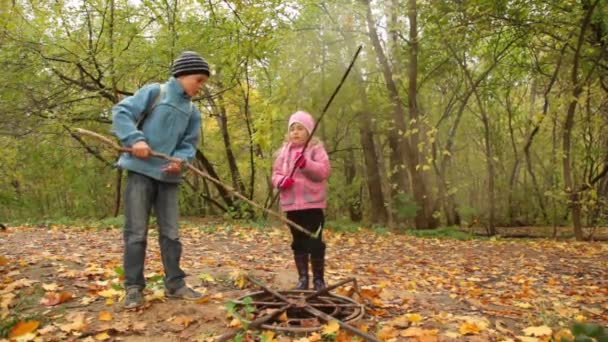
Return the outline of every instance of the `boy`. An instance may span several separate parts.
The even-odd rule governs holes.
[[[199,299],[201,294],[187,286],[184,281],[185,273],[180,267],[182,248],[178,232],[178,186],[181,179],[182,163],[191,160],[195,155],[198,142],[201,121],[200,113],[191,100],[200,90],[210,75],[208,63],[197,53],[187,50],[174,60],[171,70],[172,75],[164,85],[152,84],[144,86],[133,95],[124,99],[113,108],[113,131],[125,147],[131,148],[131,153],[122,154],[118,162],[118,166],[128,170],[127,181],[124,197],[125,224],[123,233],[124,243],[124,263],[126,295],[124,301],[124,307],[128,309],[136,308],[144,304],[142,292],[145,286],[144,264],[147,241],[147,229],[150,211],[153,207],[157,218],[159,233],[159,241],[164,272],[165,295],[170,298],[193,300]],[[175,161],[168,161],[150,156],[151,150],[174,157]]]

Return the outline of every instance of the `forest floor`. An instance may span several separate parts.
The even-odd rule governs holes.
[[[448,238],[424,237],[365,229],[342,231],[329,228],[323,233],[327,244],[326,281],[331,284],[352,277],[357,278],[358,292],[347,286],[336,290],[337,294],[350,295],[365,305],[366,315],[353,325],[386,341],[547,341],[553,337],[566,336],[573,322],[580,321],[608,325],[608,244],[604,242],[577,242],[569,240],[496,238],[459,240]],[[289,245],[291,236],[285,228],[254,227],[219,222],[187,221],[182,224],[181,237],[183,244],[182,266],[188,274],[187,283],[206,295],[198,302],[165,299],[162,293],[162,268],[155,229],[150,230],[146,268],[147,283],[145,307],[132,311],[122,310],[121,303],[122,232],[119,228],[65,225],[25,226],[11,227],[0,232],[0,339],[54,341],[212,341],[214,336],[239,328],[242,322],[230,316],[226,303],[258,289],[244,281],[245,274],[256,277],[272,288],[286,290],[294,286],[296,274]],[[259,330],[240,333],[236,341],[354,341],[354,336],[332,323],[320,322],[322,331],[298,334]]]

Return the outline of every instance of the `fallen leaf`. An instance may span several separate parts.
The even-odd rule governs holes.
[[[466,321],[460,325],[459,330],[460,334],[464,335],[473,334],[477,334],[483,329],[477,323],[477,322],[470,321]]]
[[[42,286],[43,289],[47,291],[56,291],[61,287],[58,284],[54,283],[47,284],[43,283]]]
[[[41,322],[33,320],[29,320],[27,321],[19,321],[10,329],[8,338],[15,338],[28,334],[32,333],[37,329]]]
[[[69,292],[65,291],[60,291],[62,292],[47,292],[44,297],[40,300],[40,304],[47,306],[53,306],[64,303],[72,298],[73,298],[73,294]]]
[[[288,319],[287,313],[285,310],[278,318],[278,320],[282,322],[286,322]]]
[[[263,332],[262,333],[261,335],[262,341],[269,342],[274,342],[278,341],[274,338],[275,334],[273,331],[267,330]]]
[[[549,336],[552,334],[552,330],[550,327],[546,326],[536,326],[534,327],[529,327],[525,329],[523,329],[524,334],[527,336],[541,337],[542,336]]]
[[[81,312],[76,312],[69,315],[69,316],[65,318],[72,322],[58,326],[63,332],[81,331],[85,330],[87,326],[86,318],[85,317],[85,313]]]
[[[215,279],[211,274],[207,273],[202,273],[198,275],[198,278],[203,281],[208,282],[214,283],[215,281]]]
[[[42,328],[37,331],[41,336],[53,333],[57,331],[59,329],[54,325],[49,324]]]
[[[423,329],[419,327],[412,327],[402,331],[401,331],[399,335],[403,337],[423,337],[430,336],[434,337],[438,335],[438,330],[436,329]]]
[[[107,340],[111,338],[107,332],[103,332],[96,335],[95,336],[95,340],[102,341],[103,341]]]
[[[16,296],[14,293],[7,293],[9,294],[2,295],[0,298],[0,309],[7,310],[12,306],[13,301]]]
[[[98,292],[97,294],[103,297],[109,298],[122,295],[123,291],[118,291],[112,288],[106,290]]]
[[[181,325],[185,327],[188,327],[191,323],[195,321],[195,320],[192,316],[186,315],[180,315],[176,316],[169,320],[177,324]]]
[[[419,314],[416,313],[412,314],[406,314],[407,319],[411,322],[416,323],[421,321],[423,317]]]
[[[340,327],[337,321],[333,320],[331,321],[330,321],[326,324],[322,326],[322,335],[332,335],[336,333],[340,330]]]
[[[378,331],[377,335],[380,339],[387,340],[395,337],[399,334],[398,333],[392,326],[385,325]]]
[[[208,302],[211,298],[211,296],[207,295],[205,295],[195,301],[195,303],[202,304]]]
[[[112,314],[110,312],[106,311],[100,311],[99,314],[99,320],[102,321],[111,321],[113,318]]]
[[[147,323],[148,322],[140,321],[142,322],[137,322],[133,323],[132,329],[135,331],[140,332],[145,330]]]
[[[229,327],[238,328],[242,327],[242,323],[238,318],[235,318],[229,323]]]
[[[540,340],[539,339],[535,337],[521,336],[516,336],[518,340],[518,341],[523,342],[540,342]]]
[[[322,340],[322,336],[317,332],[316,332],[308,336],[308,341],[313,342],[317,342]]]

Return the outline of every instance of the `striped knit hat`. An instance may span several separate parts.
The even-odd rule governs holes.
[[[171,74],[175,77],[186,75],[197,74],[205,74],[208,76],[210,76],[209,66],[206,60],[199,55],[195,52],[191,51],[184,51],[179,57],[174,60],[171,70]]]

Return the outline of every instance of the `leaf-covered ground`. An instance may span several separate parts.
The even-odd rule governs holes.
[[[544,341],[567,333],[567,328],[575,321],[595,322],[608,325],[608,244],[545,240],[464,240],[425,238],[361,230],[354,232],[337,232],[330,229],[324,233],[328,244],[327,281],[331,283],[355,276],[361,289],[355,297],[366,304],[367,315],[355,325],[387,341]],[[176,341],[206,341],[237,326],[239,322],[228,316],[225,303],[253,290],[243,283],[243,273],[252,274],[276,289],[289,289],[294,283],[296,276],[289,247],[290,237],[284,228],[255,228],[224,224],[189,224],[182,225],[182,240],[184,244],[183,267],[189,275],[186,281],[206,295],[201,301],[194,303],[164,299],[162,293],[160,254],[154,230],[150,231],[146,269],[149,281],[145,308],[135,311],[121,310],[120,266],[122,262],[122,230],[53,225],[41,227],[12,227],[0,234],[0,334],[21,340],[63,341],[67,340]],[[240,336],[246,341],[312,341],[329,340],[350,341],[355,339],[329,323],[322,332],[288,336],[272,332],[254,331]],[[344,287],[339,293],[353,292]]]

